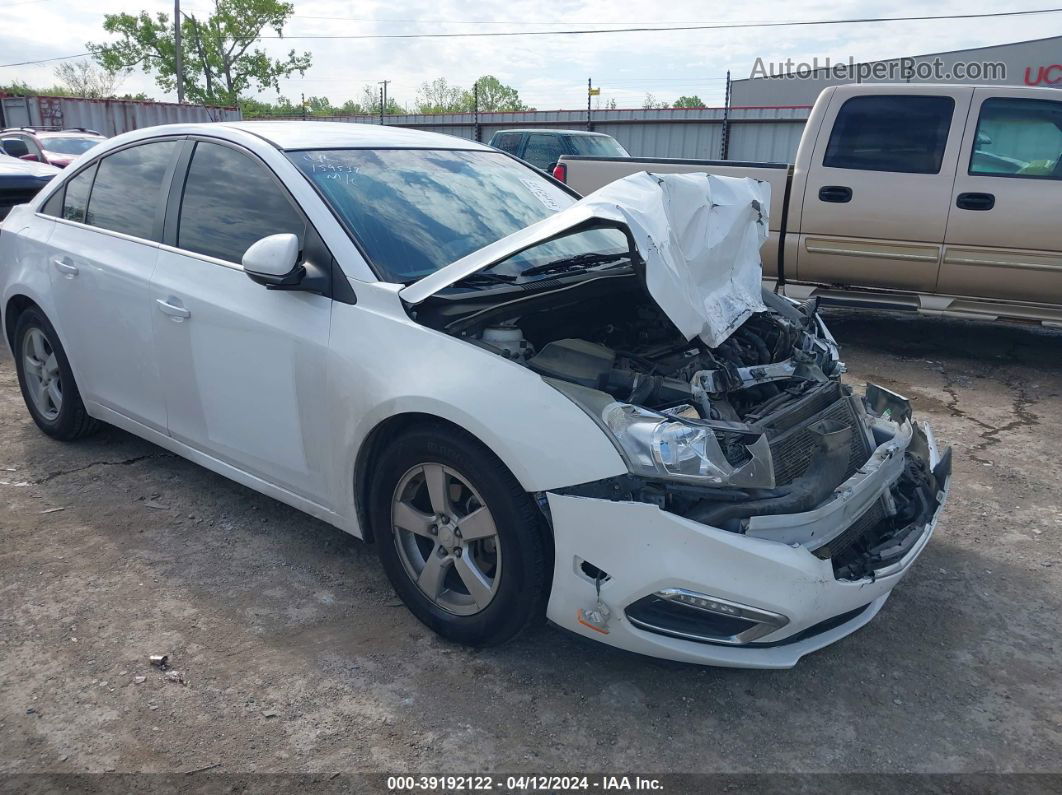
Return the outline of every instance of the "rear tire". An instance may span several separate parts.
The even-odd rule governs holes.
[[[498,644],[509,640],[533,622],[543,619],[551,576],[548,540],[543,520],[535,504],[500,460],[474,439],[451,427],[435,425],[412,430],[397,438],[379,457],[373,474],[369,499],[370,520],[383,567],[399,596],[417,618],[440,635],[452,641],[474,646]]]
[[[44,433],[58,440],[70,441],[87,436],[99,430],[101,424],[87,414],[66,355],[55,329],[39,309],[30,306],[20,314],[15,327],[13,348],[19,385],[28,410],[35,423]]]

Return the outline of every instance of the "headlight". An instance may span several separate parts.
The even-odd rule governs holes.
[[[716,432],[711,428],[698,423],[681,421],[641,407],[617,401],[606,393],[554,379],[544,379],[577,403],[607,432],[623,455],[632,474],[649,477],[683,481],[702,485],[770,488],[774,486],[771,452],[765,436],[761,435],[745,447],[749,456],[739,464],[732,464],[725,455]]]

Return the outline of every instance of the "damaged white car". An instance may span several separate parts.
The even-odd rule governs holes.
[[[447,638],[471,644],[500,643],[543,616],[576,633],[637,653],[713,665],[783,668],[870,621],[928,542],[947,492],[951,466],[902,397],[872,385],[860,396],[842,383],[837,346],[814,309],[761,291],[758,252],[767,230],[768,187],[754,181],[691,175],[633,175],[580,200],[563,186],[505,154],[452,137],[364,125],[254,122],[157,127],[112,138],[6,219],[0,231],[2,322],[29,412],[43,432],[71,441],[109,422],[376,544],[389,579],[415,616]]]

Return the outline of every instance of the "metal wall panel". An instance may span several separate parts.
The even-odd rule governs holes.
[[[237,121],[242,117],[238,108],[231,108],[124,100],[112,100],[43,96],[3,97],[4,123],[8,126],[43,126],[63,128],[87,128],[109,136],[136,129],[164,124],[198,122]]]
[[[731,126],[729,153],[729,160],[751,161],[793,162],[806,122],[802,121],[782,122],[753,121],[736,123]]]
[[[723,120],[728,114],[730,135],[729,159],[786,162],[794,157],[810,106],[775,108],[733,108],[727,113],[723,108],[594,110],[592,114],[593,130],[611,135],[635,157],[667,157],[693,159],[719,159],[722,155]],[[495,132],[508,129],[586,129],[586,110],[479,113],[478,118],[480,140],[486,144]],[[471,113],[455,114],[409,114],[384,116],[384,124],[412,128],[470,139],[475,137],[476,116]],[[380,116],[311,117],[315,121],[380,124]]]

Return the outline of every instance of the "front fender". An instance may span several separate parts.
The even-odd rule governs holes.
[[[527,368],[463,341],[417,324],[406,317],[396,294],[381,286],[359,286],[357,305],[334,304],[331,346],[333,358],[331,395],[342,396],[332,409],[336,440],[337,503],[354,515],[352,484],[357,453],[374,428],[393,416],[410,413],[428,414],[449,421],[475,436],[498,456],[528,492],[543,491],[624,474],[628,469],[609,439],[583,411]]]

